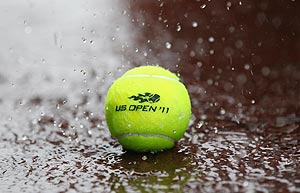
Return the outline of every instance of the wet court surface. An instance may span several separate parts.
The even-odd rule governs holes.
[[[89,98],[83,97],[81,103],[72,104],[61,99],[35,98],[30,99],[23,105],[15,104],[18,114],[23,118],[17,118],[17,123],[12,119],[3,125],[1,137],[1,186],[7,192],[39,192],[70,192],[74,191],[85,192],[114,192],[142,191],[149,192],[234,192],[298,192],[300,184],[299,178],[300,156],[299,142],[300,138],[299,125],[299,118],[293,117],[277,118],[277,126],[265,121],[252,123],[247,120],[249,115],[238,114],[244,117],[240,118],[225,112],[206,114],[206,112],[216,108],[210,106],[193,119],[192,123],[184,137],[173,149],[156,154],[146,153],[139,154],[122,150],[121,146],[111,139],[102,116],[98,114],[99,110],[95,110],[89,105],[97,107],[98,98],[94,100],[92,94]],[[40,109],[47,107],[47,112],[40,114]],[[206,107],[204,102],[199,106]],[[85,101],[95,101],[89,104]]]
[[[101,66],[93,65],[86,67],[57,67],[53,70],[63,72],[61,76],[48,71],[42,71],[42,77],[36,75],[39,69],[24,69],[16,75],[7,73],[2,63],[0,74],[0,158],[0,192],[249,192],[300,192],[300,75],[299,36],[299,3],[276,1],[271,5],[269,1],[236,1],[219,3],[196,1],[192,3],[178,2],[174,4],[170,1],[152,3],[136,3],[132,1],[120,14],[130,17],[137,34],[138,51],[133,47],[122,47],[114,54],[122,59],[119,66],[113,66],[109,60],[103,60]],[[105,121],[103,106],[107,89],[111,82],[134,65],[139,65],[142,61],[148,64],[155,60],[161,61],[160,65],[164,66],[179,74],[190,94],[193,114],[186,133],[173,149],[157,153],[136,153],[126,151],[111,137]],[[153,18],[161,17],[155,28]],[[168,36],[155,35],[156,31],[168,34]],[[145,17],[142,23],[139,13]],[[225,16],[220,21],[215,19],[221,16]],[[95,60],[92,49],[91,60]],[[198,8],[204,11],[197,13]],[[196,22],[197,17],[203,19]],[[183,3],[186,8],[182,11]],[[177,47],[183,45],[182,50]]]

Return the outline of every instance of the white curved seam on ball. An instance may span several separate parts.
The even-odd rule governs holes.
[[[136,74],[132,75],[127,75],[121,78],[130,78],[137,77],[152,78],[158,78],[168,80],[179,82],[181,82],[177,79],[173,78],[159,75],[155,75],[141,74]]]
[[[177,141],[176,140],[168,136],[160,134],[147,134],[131,133],[125,133],[127,134],[122,134],[115,137],[118,139],[119,139],[123,137],[132,136],[136,136],[151,137],[159,137],[167,139],[173,142]]]

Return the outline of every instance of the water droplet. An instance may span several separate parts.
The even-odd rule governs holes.
[[[282,23],[282,19],[279,17],[274,17],[276,18],[272,19],[272,22],[275,28],[278,29]]]
[[[23,105],[24,104],[23,100],[20,100],[19,103],[19,105]]]
[[[222,115],[224,115],[226,113],[225,109],[221,108],[220,113]]]
[[[249,70],[250,69],[250,65],[249,64],[245,64],[244,67],[245,70]]]
[[[29,137],[27,135],[23,135],[22,138],[22,140],[25,140],[23,141],[28,140]]]
[[[62,82],[65,83],[67,81],[64,79],[62,79]]]
[[[226,7],[228,11],[229,11],[232,5],[232,3],[230,1],[226,3]]]
[[[127,123],[129,124],[126,126],[131,127],[131,123]]]
[[[175,130],[173,130],[174,135],[177,131]]]
[[[262,68],[261,71],[264,76],[268,76],[269,75],[271,71],[270,68],[265,66],[265,67]]]
[[[255,104],[256,101],[255,100],[251,100],[251,104]]]
[[[142,155],[142,160],[145,160],[143,161],[147,160],[147,156],[145,154],[143,157]]]
[[[200,7],[201,9],[205,9],[206,8],[206,4],[202,4]]]
[[[90,44],[94,44],[94,41],[92,40],[89,41]]]
[[[190,57],[195,57],[196,54],[195,51],[192,50],[190,53]]]
[[[204,125],[204,121],[199,121],[196,126],[197,129],[198,127],[198,129],[202,127]]]
[[[240,74],[236,77],[236,81],[241,85],[245,84],[247,81],[247,76],[244,74]]]
[[[213,84],[213,80],[212,79],[208,79],[207,82],[208,85],[212,85]]]
[[[203,42],[203,38],[198,38],[197,41],[197,43],[202,44]]]
[[[184,118],[184,114],[185,115],[183,112],[179,114],[178,119],[180,119]]]
[[[218,128],[217,127],[213,127],[214,133],[218,133]]]
[[[181,31],[182,28],[180,24],[178,22],[177,25],[176,30],[177,32]]]
[[[240,49],[241,48],[242,48],[244,43],[243,42],[242,40],[237,40],[235,43],[236,48]]]
[[[198,28],[198,23],[194,21],[193,23],[192,21],[192,27],[196,28],[197,26]]]
[[[197,62],[197,67],[200,67],[198,68],[202,67],[203,63],[200,61]]]
[[[229,58],[231,58],[233,55],[234,54],[234,50],[230,47],[225,47],[224,51],[224,55]]]
[[[172,45],[170,42],[166,42],[165,45],[165,46],[167,49],[171,49]]]
[[[234,26],[230,26],[228,30],[229,30],[230,33],[233,33],[235,31],[235,27]]]
[[[242,185],[244,186],[242,187],[246,187],[249,186],[249,182],[245,181],[244,181]]]
[[[86,39],[86,38],[82,37],[83,44],[84,42],[85,44],[87,40]]]
[[[213,42],[215,41],[214,36],[213,38],[212,36],[208,38],[208,41],[212,43]]]

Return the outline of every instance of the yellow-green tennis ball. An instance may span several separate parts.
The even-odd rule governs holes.
[[[125,149],[141,152],[145,152],[150,151],[154,152],[172,148],[175,144],[183,135],[188,125],[191,114],[191,102],[187,90],[176,75],[161,67],[155,66],[143,66],[129,70],[121,77],[114,82],[110,88],[107,95],[105,105],[105,113],[107,124],[112,136],[116,138]]]

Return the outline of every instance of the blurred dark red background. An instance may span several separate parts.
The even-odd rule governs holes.
[[[275,112],[282,114],[295,113],[299,115],[300,97],[300,41],[299,37],[300,25],[299,2],[278,0],[273,1],[261,0],[204,1],[200,0],[190,1],[180,0],[158,1],[141,1],[133,0],[131,4],[133,22],[141,32],[135,38],[140,45],[145,45],[145,49],[150,52],[152,57],[158,60],[159,64],[178,71],[181,75],[184,82],[189,85],[199,85],[204,91],[196,91],[194,97],[212,100],[224,94],[233,97],[237,103],[259,105],[260,111],[270,111],[269,114]]]

